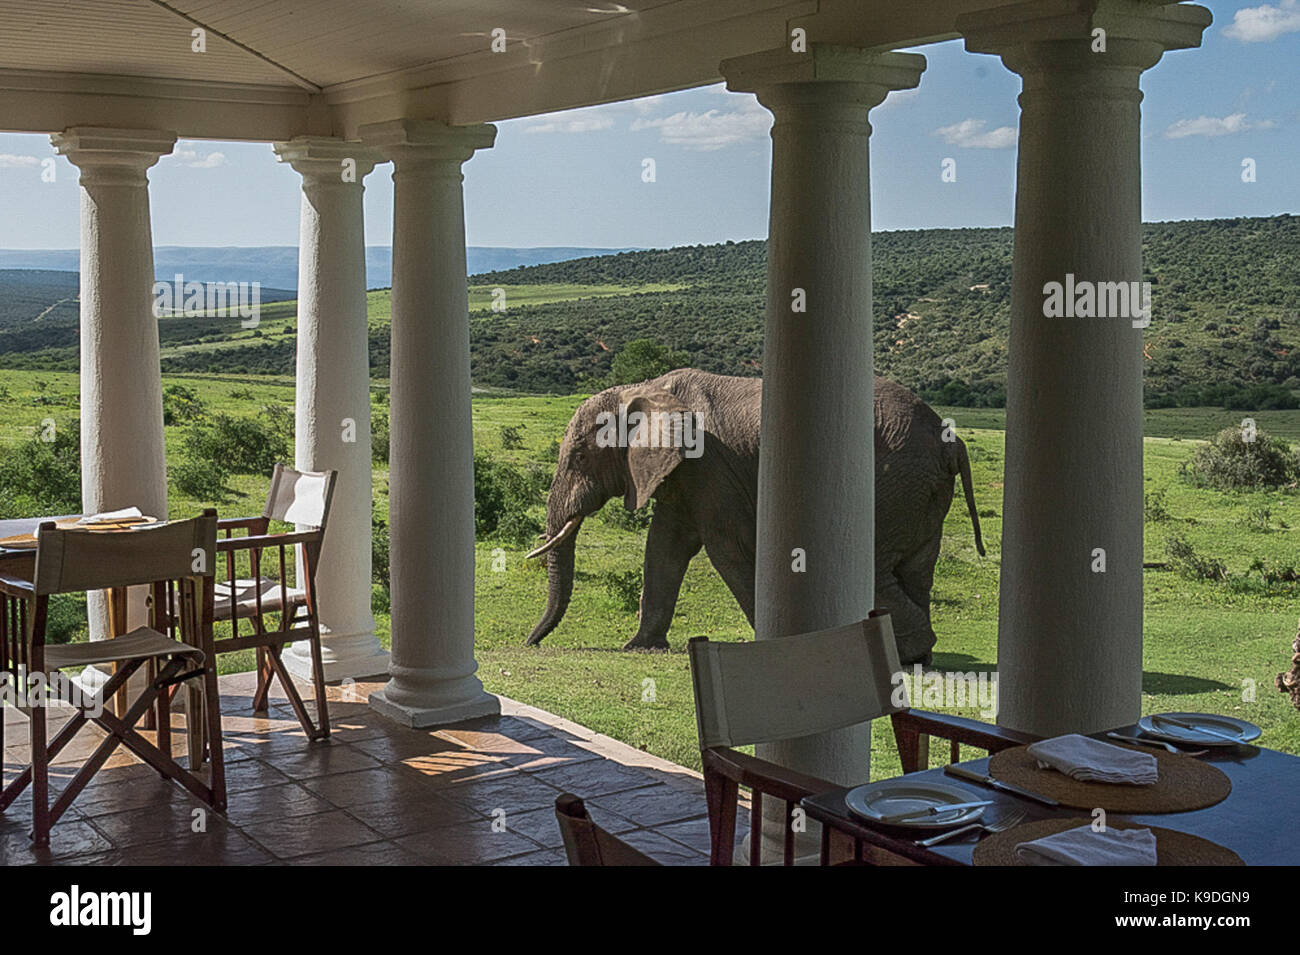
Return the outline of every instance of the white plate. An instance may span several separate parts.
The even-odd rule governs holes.
[[[1159,716],[1169,716],[1191,725],[1202,726],[1217,732],[1238,737],[1237,743],[1246,743],[1261,736],[1261,729],[1253,723],[1230,717],[1212,714],[1179,712],[1171,712],[1164,714],[1155,714],[1141,718],[1138,724],[1144,735],[1178,744],[1193,744],[1199,747],[1225,747],[1237,744],[1207,733],[1194,732],[1160,720]]]
[[[928,807],[971,802],[980,798],[969,790],[938,782],[913,782],[904,778],[886,780],[857,787],[846,794],[845,801],[850,812],[866,821],[880,823],[882,817],[924,809]],[[917,817],[888,825],[911,829],[939,829],[965,824],[981,817],[984,806]]]

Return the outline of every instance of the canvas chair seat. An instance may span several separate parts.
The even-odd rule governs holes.
[[[47,669],[61,669],[69,667],[121,662],[126,660],[156,658],[175,655],[190,656],[195,663],[201,663],[204,655],[200,649],[171,638],[149,627],[142,626],[122,636],[85,643],[57,645],[47,645],[45,649],[45,661]]]
[[[258,610],[257,594],[261,591],[261,612],[277,612],[281,610],[282,593],[280,581],[262,576],[261,578],[241,578],[234,580],[233,601],[230,580],[216,582],[214,593],[214,614],[217,619],[230,619],[232,607],[239,618],[255,616]],[[285,589],[291,610],[306,604],[306,589],[290,586]]]

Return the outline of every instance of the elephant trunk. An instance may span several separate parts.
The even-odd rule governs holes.
[[[538,644],[555,629],[562,619],[568,607],[572,594],[575,570],[576,526],[567,537],[550,549],[546,556],[548,563],[548,597],[545,612],[526,640],[526,645],[532,646]]]

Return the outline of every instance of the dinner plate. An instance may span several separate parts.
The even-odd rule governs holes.
[[[1178,744],[1193,744],[1199,747],[1225,747],[1252,741],[1261,735],[1261,729],[1255,724],[1235,718],[1214,714],[1179,712],[1171,712],[1142,717],[1138,724],[1144,735]],[[1229,741],[1207,733],[1198,733],[1160,720],[1160,716],[1169,716],[1191,725],[1202,726],[1214,731],[1237,737],[1236,741]]]
[[[934,807],[972,802],[980,798],[969,790],[940,782],[914,782],[901,777],[863,785],[850,790],[845,797],[846,806],[855,815],[866,821],[881,823],[882,817]],[[939,829],[965,824],[981,817],[984,807],[980,806],[959,810],[953,810],[888,824],[907,829]]]

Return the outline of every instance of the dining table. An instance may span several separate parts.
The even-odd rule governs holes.
[[[1223,772],[1231,783],[1231,792],[1220,802],[1197,810],[1144,814],[1107,813],[1109,822],[1164,828],[1188,833],[1234,851],[1247,866],[1300,865],[1300,848],[1287,834],[1300,813],[1300,757],[1249,744],[1209,748],[1203,756],[1188,756],[1208,763]],[[938,866],[970,866],[983,833],[977,831],[928,847],[917,843],[935,832],[911,832],[864,821],[850,812],[845,797],[854,787],[840,787],[804,798],[801,803],[808,817],[822,824],[822,862],[830,861],[832,830],[853,839],[859,860],[866,845],[920,864]],[[1081,826],[1093,822],[1089,811],[1062,806],[1053,807],[977,783],[970,783],[935,768],[906,775],[909,781],[939,783],[969,791],[970,801],[989,801],[981,819],[989,825],[1012,814],[1024,813],[1018,825],[1040,820],[1076,818]],[[1137,723],[1087,735],[1106,742],[1110,731],[1135,738],[1143,733]],[[988,757],[956,764],[982,775],[988,775]]]

